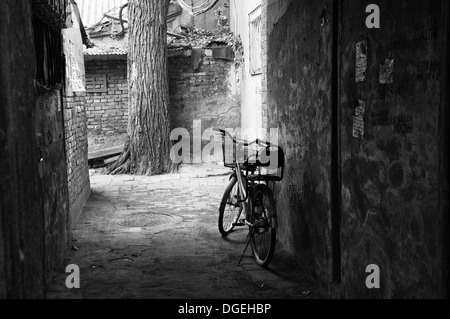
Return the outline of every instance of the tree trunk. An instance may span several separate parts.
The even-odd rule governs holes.
[[[168,110],[169,104],[169,95],[167,65],[167,28],[166,23],[169,0],[130,0],[128,9],[129,25],[128,81],[129,93],[129,110],[128,139],[121,157],[110,169],[110,173],[115,174],[121,173],[143,175],[153,175],[162,174],[169,171],[171,166],[170,155],[170,126]]]

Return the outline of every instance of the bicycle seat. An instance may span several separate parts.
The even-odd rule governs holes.
[[[279,147],[270,146],[265,148],[265,151],[263,151],[259,154],[258,158],[249,158],[244,164],[244,166],[253,167],[261,167],[266,168],[272,170],[284,167],[285,157],[284,151]]]
[[[248,176],[248,180],[251,181],[258,181],[275,182],[279,182],[284,178],[278,175],[265,175],[253,174]]]

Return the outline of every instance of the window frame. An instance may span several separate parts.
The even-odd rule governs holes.
[[[261,5],[258,5],[253,11],[249,13],[249,56],[250,74],[253,76],[262,74],[262,14]]]

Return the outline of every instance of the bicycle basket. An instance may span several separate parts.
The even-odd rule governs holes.
[[[241,143],[234,143],[233,139],[227,134],[222,134],[222,146],[224,166],[230,168],[235,168],[236,163],[240,163],[243,169],[258,174],[252,174],[251,178],[257,179],[263,181],[281,181],[284,176],[285,155],[283,149],[274,145],[266,147],[262,147],[255,145],[253,147],[247,146]]]
[[[249,147],[239,143],[234,143],[233,139],[226,134],[222,136],[222,147],[224,166],[230,168],[234,168],[237,162],[244,166],[249,157],[257,153],[250,147]]]
[[[252,159],[249,160],[251,164],[253,162],[257,167],[257,174],[253,174],[250,178],[252,179],[264,181],[280,181],[283,179],[284,175],[285,155],[283,149],[277,146],[270,146],[259,151],[256,160],[252,161]]]

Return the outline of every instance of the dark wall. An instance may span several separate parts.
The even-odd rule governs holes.
[[[0,177],[0,298],[44,298],[46,286],[50,281],[55,270],[61,263],[69,239],[68,196],[64,132],[61,95],[59,90],[37,90],[34,82],[37,72],[37,58],[34,40],[35,31],[32,25],[32,14],[29,1],[7,1],[0,6],[0,65]]]
[[[342,2],[340,93],[342,177],[342,224],[343,276],[346,292],[351,296],[397,298],[440,297],[442,258],[442,236],[443,226],[439,200],[440,186],[440,109],[443,93],[441,89],[444,41],[443,29],[443,1],[438,0],[430,1],[411,0],[395,1],[378,1],[382,16],[382,25],[380,30],[368,30],[365,26],[365,8],[371,1],[348,1]],[[355,83],[356,43],[366,40],[368,68],[365,82]],[[377,264],[381,267],[382,289],[370,291],[365,287],[365,267],[369,264]],[[353,129],[356,99],[365,102],[365,138],[353,138]],[[381,65],[388,59],[395,59],[392,83],[382,84],[380,80]]]
[[[36,104],[36,132],[38,139],[38,154],[40,155],[38,169],[43,192],[41,196],[44,214],[45,254],[45,261],[46,283],[49,284],[61,262],[69,241],[70,227],[68,186],[64,131],[61,95],[59,91],[50,91],[46,92],[39,92]],[[80,167],[82,164],[81,159],[79,161]]]
[[[341,279],[340,295],[347,297],[387,298],[442,297],[447,284],[442,282],[448,277],[448,204],[448,168],[445,163],[448,159],[448,80],[448,58],[444,53],[444,24],[448,26],[448,11],[444,7],[444,1],[378,1],[381,11],[381,29],[367,29],[366,24],[366,7],[371,1],[350,0],[336,1],[290,1],[270,0],[268,7],[268,87],[269,127],[279,127],[280,143],[287,152],[287,174],[277,193],[277,206],[280,212],[280,239],[308,268],[312,273],[325,282]],[[357,61],[356,46],[364,40],[367,45],[367,68],[364,81],[356,82]],[[366,266],[377,263],[381,271],[381,289],[366,289]],[[380,73],[387,60],[394,60],[392,78],[380,80]],[[333,15],[333,3],[337,4],[336,15]]]
[[[273,21],[273,16],[279,14],[283,17],[269,25],[268,46],[268,92],[269,128],[279,128],[280,145],[286,150],[286,170],[285,179],[277,189],[277,208],[280,213],[279,221],[280,225],[279,236],[281,243],[288,247],[305,265],[312,273],[327,281],[331,281],[331,229],[330,225],[331,203],[330,183],[331,179],[331,115],[332,27],[330,23],[321,26],[321,14],[325,4],[331,1],[304,0],[306,1],[292,1],[284,14],[277,11],[277,1],[269,1],[268,21]]]
[[[450,82],[449,75],[450,45],[448,40],[445,43],[445,48],[442,53],[443,66],[441,71],[442,75],[441,87],[443,93],[443,97],[441,101],[440,128],[440,136],[442,136],[440,143],[440,160],[441,164],[440,171],[440,184],[441,182],[440,197],[441,205],[440,210],[444,227],[442,235],[444,245],[441,248],[443,258],[442,277],[441,282],[446,298],[449,298],[449,247],[449,167],[450,163],[449,154],[449,130],[450,118],[449,114],[450,96],[450,90],[447,89]],[[449,16],[448,14],[444,17],[443,34],[444,39],[449,39],[450,35]],[[443,11],[444,15],[449,12],[450,6],[449,2],[444,2],[444,6]]]
[[[36,95],[32,85],[36,70],[31,20],[30,1],[22,0],[5,0],[0,7],[0,95],[0,219],[0,298],[39,298],[44,296],[45,289],[44,278],[44,222],[41,198],[42,190],[38,173],[38,161],[35,126]]]

